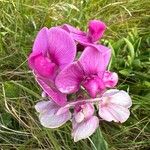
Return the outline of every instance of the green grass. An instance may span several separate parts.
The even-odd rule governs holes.
[[[35,81],[32,74],[27,65],[27,58],[31,50],[33,42],[37,32],[44,26],[50,27],[62,24],[63,23],[68,23],[86,30],[86,24],[91,19],[100,19],[106,22],[108,28],[106,34],[100,42],[112,48],[113,55],[109,69],[118,72],[120,79],[118,85],[119,89],[123,89],[129,91],[133,101],[133,105],[131,109],[131,115],[128,121],[123,124],[101,122],[100,129],[101,127],[102,134],[92,136],[91,138],[96,146],[98,142],[103,144],[105,139],[110,150],[148,150],[150,146],[150,124],[149,126],[150,118],[150,31],[150,4],[149,0],[122,0],[118,1],[112,0],[73,0],[62,0],[64,1],[57,0],[53,1],[39,0],[0,0],[0,6],[1,10],[0,17],[0,149],[5,150],[15,149],[18,150],[36,150],[40,149],[51,150],[89,150],[94,149],[89,139],[74,143],[71,137],[71,124],[69,123],[57,129],[46,129],[41,126],[34,108],[35,103],[41,98],[40,95],[41,90]],[[105,150],[99,147],[98,150]]]

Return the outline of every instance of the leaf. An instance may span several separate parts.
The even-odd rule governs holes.
[[[100,150],[108,150],[108,145],[104,138],[100,129],[99,127],[96,131],[96,132],[92,137],[92,141],[94,145],[94,147],[92,144],[92,150],[97,150],[95,149]]]
[[[130,55],[131,61],[130,59],[131,63],[132,63],[134,59],[135,56],[134,47],[130,41],[126,38],[124,38],[125,41],[128,47]]]

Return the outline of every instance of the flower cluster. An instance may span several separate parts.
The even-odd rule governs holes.
[[[107,26],[102,21],[96,20],[91,20],[88,25],[88,31],[84,32],[72,26],[65,24],[61,26],[53,27],[49,29],[45,27],[40,30],[34,42],[33,48],[28,60],[29,66],[33,72],[36,80],[43,90],[42,94],[45,98],[45,100],[38,102],[35,106],[36,111],[39,113],[39,120],[44,127],[51,128],[58,128],[69,120],[72,122],[72,135],[75,142],[88,137],[93,134],[99,125],[99,118],[108,121],[120,122],[122,123],[126,121],[130,114],[129,108],[130,108],[132,104],[130,96],[125,91],[114,89],[118,81],[118,77],[117,73],[107,70],[111,55],[111,50],[97,42],[102,36]],[[73,97],[73,100],[70,98]]]

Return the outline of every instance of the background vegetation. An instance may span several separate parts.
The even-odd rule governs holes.
[[[107,149],[112,150],[150,150],[150,128],[149,124],[150,120],[150,1],[148,0],[91,0],[20,0],[0,0],[0,79],[0,150],[32,150],[36,149],[53,150],[94,150],[93,143],[98,150],[103,150]],[[112,48],[113,56],[109,69],[118,72],[120,78],[118,86],[121,89],[129,91],[133,101],[133,105],[131,109],[131,116],[127,122],[123,124],[101,122],[100,128],[102,132],[102,134],[99,129],[95,135],[91,137],[92,143],[89,139],[74,143],[70,136],[71,124],[69,123],[58,129],[46,129],[41,126],[34,108],[35,103],[41,98],[40,95],[41,90],[35,81],[32,74],[27,65],[27,58],[31,50],[34,39],[39,29],[45,26],[50,27],[66,23],[79,27],[83,30],[86,30],[87,22],[91,19],[100,19],[107,23],[108,29],[103,38],[100,42]]]

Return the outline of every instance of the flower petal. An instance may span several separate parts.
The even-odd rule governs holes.
[[[122,90],[120,91],[116,89],[109,89],[111,90],[107,90],[104,94],[103,96],[105,97],[106,95],[106,97],[109,96],[110,98],[110,102],[114,104],[119,105],[124,107],[129,108],[132,106],[132,101],[130,97],[127,92],[126,92]]]
[[[57,115],[56,116],[57,109],[58,111],[58,106],[56,105],[54,105],[54,107],[49,108],[48,107],[46,111],[40,114],[39,118],[41,123],[44,127],[51,128],[57,128],[64,124],[65,123],[69,120],[71,119],[71,113],[68,111],[70,110],[68,110],[61,114]]]
[[[130,115],[130,111],[128,110],[129,109],[122,106],[113,104],[108,104],[108,106],[100,107],[99,110],[99,116],[105,120],[108,121],[112,121],[119,122],[123,123],[124,122],[128,119]]]
[[[110,113],[108,108],[106,107],[101,107],[100,105],[99,110],[99,116],[103,119],[109,122],[110,122],[112,121],[117,122],[116,118]]]
[[[48,51],[49,47],[48,40],[48,28],[47,27],[43,27],[38,33],[34,42],[33,47],[32,49],[34,53],[37,52],[35,53],[39,52],[42,52],[43,54]]]
[[[108,71],[105,71],[103,78],[103,81],[106,87],[111,88],[115,86],[116,86],[116,85],[118,81],[118,77],[117,73]]]
[[[40,113],[42,113],[46,111],[48,110],[46,109],[52,109],[54,104],[52,104],[54,103],[50,100],[46,101],[42,101],[38,102],[35,106],[36,111]]]
[[[59,27],[53,27],[49,29],[48,35],[49,49],[50,59],[62,69],[72,62],[73,62],[74,59],[76,55],[76,46],[74,41],[70,35],[64,30]]]
[[[98,46],[98,49],[95,48],[97,47],[89,47],[85,48],[85,49],[82,54],[80,58],[79,57],[79,61],[83,67],[85,72],[87,73],[85,74],[98,74],[99,72],[99,75],[103,74],[106,69],[107,66],[109,61],[110,50],[108,48],[107,51],[103,51],[103,46]]]
[[[59,73],[56,78],[55,83],[55,84],[59,90],[63,93],[67,93],[67,94],[76,92],[77,91],[78,91],[80,84],[83,78],[83,71],[79,64],[77,63],[79,62],[75,62],[68,66]]]
[[[98,93],[102,93],[105,88],[105,86],[103,82],[99,77],[95,77],[94,79],[89,79],[88,81],[88,79],[83,82],[82,81],[82,85],[87,91],[92,98],[95,98],[96,97]]]
[[[73,139],[74,137],[74,142],[76,142],[80,140],[85,139],[92,135],[98,127],[99,125],[99,119],[95,116],[94,116],[90,117],[90,118],[86,120],[81,122],[81,123],[74,125],[73,124],[74,128],[72,133]]]
[[[88,26],[89,30],[88,34],[92,41],[93,42],[97,41],[98,40],[102,37],[104,32],[106,28],[106,25],[104,24],[105,23],[99,20],[92,20],[90,21]]]
[[[56,70],[59,68],[48,58],[43,56],[43,54],[39,53],[41,54],[37,54],[35,55],[34,53],[31,53],[30,57],[29,55],[29,64],[31,69],[35,71],[33,72],[37,72],[35,73],[43,77],[50,78],[51,78],[51,79],[55,77],[56,73]]]
[[[57,89],[52,81],[38,77],[36,77],[36,80],[41,87],[48,95],[49,96],[51,97],[53,101],[55,101],[58,105],[62,106],[67,102],[67,98],[65,94],[62,93]]]
[[[87,35],[88,34],[70,25],[66,24],[65,23],[62,27],[63,29],[70,33],[71,37],[78,42],[82,44],[87,43],[87,44],[91,42]]]

